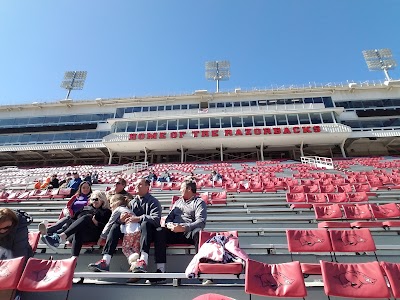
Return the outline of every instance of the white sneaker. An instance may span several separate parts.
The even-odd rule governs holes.
[[[41,222],[40,224],[39,222],[38,229],[42,236],[47,235],[47,227],[45,223],[46,222]]]

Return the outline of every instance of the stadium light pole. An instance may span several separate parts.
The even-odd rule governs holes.
[[[87,71],[66,71],[64,75],[64,79],[61,84],[61,87],[68,90],[66,97],[66,99],[69,99],[70,94],[72,90],[82,90],[86,79],[87,73]]]
[[[376,49],[374,50],[366,50],[362,51],[365,60],[367,64],[369,70],[372,71],[383,70],[384,73],[387,80],[387,81],[391,81],[391,79],[388,73],[388,70],[394,70],[397,65],[396,61],[393,58],[392,53],[390,49]]]
[[[219,82],[222,80],[229,80],[230,76],[230,62],[228,61],[209,61],[205,63],[205,68],[206,70],[205,75],[206,79],[216,81],[216,91],[218,94],[219,90]]]

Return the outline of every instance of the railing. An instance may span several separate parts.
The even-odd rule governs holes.
[[[330,169],[334,169],[334,167],[333,162],[331,158],[322,157],[314,156],[308,156],[304,157],[301,157],[301,162],[304,164],[309,164],[313,166],[323,168]]]
[[[136,173],[140,171],[145,170],[148,168],[148,162],[135,162],[131,163],[125,164],[122,166],[122,172],[126,172],[130,171],[130,173]]]

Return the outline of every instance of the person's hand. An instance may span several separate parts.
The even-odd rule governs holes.
[[[139,223],[141,220],[141,218],[136,216],[131,215],[130,217],[129,215],[129,219],[128,217],[125,222],[128,223]]]
[[[104,238],[100,237],[97,242],[97,245],[100,246],[102,245],[105,240]]]
[[[97,227],[99,223],[95,218],[95,216],[93,216],[92,219],[93,222]]]
[[[167,228],[169,229],[173,232],[177,233],[181,232],[185,232],[185,228],[186,228],[184,225],[172,224],[172,227],[171,225]]]
[[[123,213],[122,213],[120,217],[120,221],[123,223],[126,223],[128,218],[132,215],[126,212]]]

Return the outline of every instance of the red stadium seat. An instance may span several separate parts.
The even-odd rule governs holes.
[[[46,292],[57,291],[70,290],[72,286],[72,281],[76,264],[76,258],[72,258],[61,260],[43,260],[34,258],[30,258],[23,272],[17,288],[18,290],[28,292]]]
[[[0,290],[15,290],[17,287],[24,267],[25,257],[19,257],[11,259],[4,260],[0,260]]]
[[[286,200],[288,203],[307,202],[306,195],[305,193],[286,193]]]
[[[344,193],[329,193],[331,194],[327,194],[328,200],[328,202],[333,203],[341,203],[348,202],[348,199],[346,194]]]
[[[210,200],[211,204],[226,204],[227,202],[227,195],[226,191],[221,191],[223,192],[212,192],[210,196]]]
[[[395,298],[400,298],[400,287],[399,283],[400,273],[400,264],[398,263],[381,262],[380,265],[384,271],[388,280],[389,281],[392,293]]]
[[[308,204],[309,203],[326,203],[327,201],[327,197],[325,193],[309,193],[307,194],[306,195]]]
[[[395,218],[399,218],[400,216],[400,211],[398,207],[395,203],[388,203],[386,204],[379,205],[375,204],[370,204],[370,208],[375,219],[382,219]]]
[[[279,264],[267,264],[249,259],[246,265],[245,288],[245,293],[271,297],[304,297],[308,295],[305,286],[304,280],[299,261]]]
[[[363,228],[365,229],[349,230],[329,230],[329,234],[332,246],[334,252],[354,252],[358,253],[369,252],[374,252],[376,260],[377,258],[375,253],[376,249],[376,246],[370,231],[369,229]]]
[[[340,206],[337,204],[333,204],[329,205],[313,205],[316,220],[333,220],[342,219],[342,212]]]
[[[353,205],[343,205],[344,214],[346,219],[368,220],[372,218],[372,215],[368,204],[357,204]]]
[[[309,230],[286,230],[286,234],[289,252],[291,253],[291,258],[293,252],[297,252],[301,253],[306,252],[332,252],[333,249],[331,244],[329,235],[326,229],[311,229]]]
[[[348,193],[347,196],[349,202],[367,202],[368,200],[368,194],[365,192],[357,192],[353,193]]]
[[[40,232],[29,232],[28,235],[29,243],[34,253],[36,251],[39,241],[40,236]]]
[[[345,297],[350,298],[390,298],[390,293],[378,262],[358,263],[350,264],[321,261],[322,276],[323,278],[325,294],[329,296]]]

